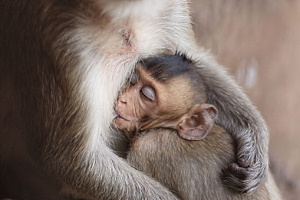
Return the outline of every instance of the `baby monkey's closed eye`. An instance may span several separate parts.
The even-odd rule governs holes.
[[[151,101],[155,101],[156,100],[156,96],[155,91],[152,87],[145,85],[147,86],[143,86],[141,89],[141,94],[147,99]]]

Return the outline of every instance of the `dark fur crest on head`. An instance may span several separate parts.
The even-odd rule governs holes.
[[[176,51],[175,55],[166,55],[154,57],[150,57],[146,59],[140,61],[140,62],[148,72],[150,72],[152,77],[158,81],[164,83],[171,79],[172,79],[179,76],[186,75],[192,79],[197,77],[194,77],[195,71],[194,67],[193,67],[191,59],[187,58],[187,55],[183,53]]]

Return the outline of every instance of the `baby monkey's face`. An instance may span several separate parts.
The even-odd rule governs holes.
[[[122,130],[131,131],[145,130],[145,129],[161,127],[173,127],[178,120],[178,118],[188,111],[188,107],[192,104],[184,100],[179,96],[185,95],[182,88],[187,89],[188,85],[183,83],[179,80],[162,83],[154,79],[149,72],[145,70],[141,64],[137,64],[137,72],[132,77],[130,81],[130,85],[128,89],[118,97],[118,100],[115,106],[115,109],[117,116],[114,120],[116,127]]]
[[[120,129],[130,132],[139,131],[152,128],[169,128],[176,129],[179,135],[183,138],[189,140],[199,140],[204,138],[208,133],[213,125],[218,112],[214,106],[207,104],[203,104],[199,101],[200,104],[196,104],[194,93],[197,93],[192,88],[188,78],[181,76],[174,77],[167,81],[157,81],[158,77],[152,77],[150,73],[145,70],[143,66],[140,63],[137,67],[137,73],[132,78],[130,82],[130,87],[123,93],[119,97],[115,107],[117,115],[114,120],[115,126]],[[131,138],[129,133],[127,137]]]
[[[120,129],[128,131],[135,131],[145,129],[149,125],[155,123],[156,119],[160,117],[158,115],[160,108],[160,104],[157,93],[160,88],[156,86],[153,79],[141,66],[137,66],[137,73],[133,74],[130,81],[130,85],[128,89],[118,97],[118,100],[115,106],[115,109],[117,116],[115,119],[115,125]]]

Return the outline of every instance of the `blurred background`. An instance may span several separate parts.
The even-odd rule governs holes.
[[[192,0],[191,6],[195,32],[198,42],[212,52],[220,63],[224,65],[232,75],[245,90],[250,98],[258,108],[264,117],[270,129],[270,149],[271,167],[278,185],[283,195],[283,199],[290,200],[300,199],[300,78],[300,0],[263,0]]]

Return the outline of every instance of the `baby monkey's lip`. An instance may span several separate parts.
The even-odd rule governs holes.
[[[123,119],[121,120],[130,121],[126,119],[120,115],[119,115],[115,118]]]
[[[115,114],[113,118],[114,119],[118,118],[119,119],[126,120],[124,121],[129,121],[129,120],[123,117],[115,110]]]

